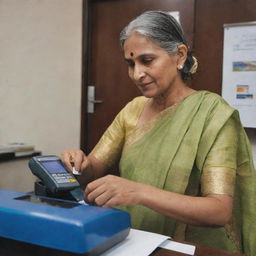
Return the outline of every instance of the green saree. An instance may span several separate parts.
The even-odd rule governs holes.
[[[248,139],[241,125],[237,111],[228,106],[222,98],[215,94],[204,91],[200,91],[192,94],[180,103],[165,110],[142,127],[136,127],[130,131],[121,126],[116,129],[124,129],[124,136],[119,137],[114,156],[120,155],[119,165],[121,176],[130,180],[147,184],[175,193],[199,196],[209,193],[222,193],[234,196],[233,217],[229,224],[222,228],[197,227],[185,225],[141,205],[120,207],[130,213],[132,218],[132,227],[135,228],[167,235],[177,239],[182,239],[204,245],[220,248],[234,252],[242,252],[249,256],[256,256],[256,222],[255,218],[256,208],[253,202],[256,194],[256,179]],[[216,146],[217,140],[222,140],[220,145],[227,143],[228,147],[223,146],[221,154],[216,159],[213,153]],[[99,156],[101,141],[94,151],[95,157]],[[228,185],[218,191],[218,182],[221,186],[225,181]],[[216,186],[216,190],[211,190],[211,186]],[[233,134],[223,133],[229,130]],[[228,156],[222,160],[222,155]],[[230,148],[230,157],[227,148]],[[216,152],[221,151],[217,148]]]

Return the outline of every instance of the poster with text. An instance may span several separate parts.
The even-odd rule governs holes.
[[[230,105],[239,111],[241,120],[244,127],[256,128],[256,22],[248,22],[250,23],[228,24],[224,25],[224,41],[223,64],[222,96]]]

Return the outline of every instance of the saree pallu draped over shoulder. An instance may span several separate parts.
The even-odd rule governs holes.
[[[236,125],[238,139],[236,184],[234,196],[233,225],[228,225],[222,228],[201,227],[187,226],[141,205],[120,207],[130,213],[132,217],[132,226],[135,228],[168,235],[172,237],[220,248],[235,252],[240,250],[248,256],[256,256],[256,209],[254,201],[256,197],[256,179],[248,140],[240,122],[238,112],[232,108],[218,95],[204,91],[199,91],[189,96],[180,103],[165,110],[146,125],[135,129],[125,140],[124,146],[119,165],[121,176],[130,180],[150,185],[165,190],[181,194],[187,194],[196,196],[200,195],[200,180],[205,161],[220,131],[227,124],[228,120],[233,119]]]

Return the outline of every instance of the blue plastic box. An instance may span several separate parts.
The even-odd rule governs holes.
[[[9,190],[0,190],[0,236],[3,237],[50,248],[69,252],[82,254],[87,253],[94,253],[98,254],[124,239],[128,235],[130,228],[130,217],[128,213],[118,210],[80,204],[72,201],[61,200],[33,195]]]

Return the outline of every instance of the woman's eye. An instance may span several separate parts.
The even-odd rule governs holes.
[[[142,63],[148,65],[154,60],[151,58],[145,58],[147,59],[142,59]]]

